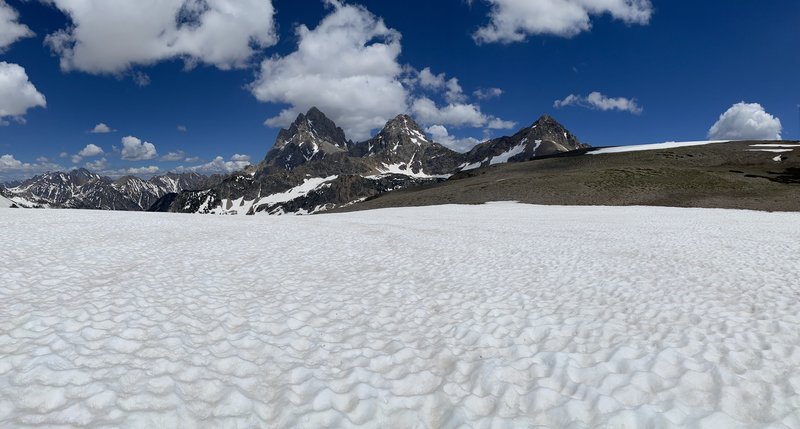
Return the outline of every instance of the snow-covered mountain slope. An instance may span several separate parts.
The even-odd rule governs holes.
[[[547,207],[507,204],[413,208],[335,215],[273,218],[190,216],[133,213],[0,210],[4,246],[0,250],[0,427],[453,427],[796,428],[800,389],[800,295],[799,228],[799,214],[635,207]]]
[[[9,208],[13,206],[14,206],[14,202],[0,195],[0,208]]]
[[[201,189],[207,187],[214,181],[210,178],[193,173],[157,176],[147,180],[132,176],[125,176],[115,181],[111,179],[91,172],[85,169],[78,169],[68,172],[59,172],[49,173],[32,178],[5,190],[7,197],[15,202],[21,207],[46,207],[136,211],[148,209],[152,204],[167,193],[178,192],[188,189]]]

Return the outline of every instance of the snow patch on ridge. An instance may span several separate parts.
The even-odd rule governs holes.
[[[524,152],[527,142],[527,138],[521,142],[521,143],[502,154],[496,156],[491,159],[490,165],[494,165],[498,164],[507,163],[509,159]]]
[[[391,174],[402,175],[414,178],[431,179],[446,179],[452,176],[448,174],[440,175],[430,175],[425,173],[421,170],[415,173],[409,164],[403,163],[387,164],[383,163],[381,167],[378,167],[379,175],[367,176],[365,178],[377,178],[382,176]]]
[[[678,142],[669,142],[650,144],[635,145],[614,147],[602,148],[592,151],[586,153],[589,155],[595,155],[620,153],[667,149],[697,146],[729,142],[730,141],[718,140],[713,140],[711,141],[700,141]]]

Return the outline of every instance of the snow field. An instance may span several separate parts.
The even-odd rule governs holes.
[[[708,141],[699,141],[677,142],[669,142],[649,144],[608,147],[601,148],[586,153],[589,155],[595,155],[619,153],[634,152],[640,151],[657,150],[669,149],[687,147],[698,146],[721,143],[726,143],[729,141],[721,141],[712,140]]]
[[[113,427],[502,427],[799,428],[800,424],[800,215],[743,211],[633,207],[549,207],[499,203],[486,205],[396,209],[309,217],[232,217],[60,210],[0,210],[0,427],[52,426]]]

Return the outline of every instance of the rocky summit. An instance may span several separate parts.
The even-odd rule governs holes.
[[[537,157],[559,154],[588,148],[591,146],[581,143],[575,136],[549,115],[544,115],[530,126],[522,129],[512,136],[498,138],[479,144],[466,154],[467,162],[461,166],[462,171],[501,163],[527,161]]]
[[[299,116],[290,127],[280,131],[275,143],[259,166],[232,175],[210,189],[166,195],[154,205],[154,209],[165,211],[216,214],[256,214],[313,213],[353,204],[389,192],[444,181],[462,169],[473,169],[499,163],[525,161],[537,156],[588,148],[553,119],[546,116],[511,137],[504,137],[483,143],[467,154],[457,153],[431,140],[413,118],[403,114],[391,119],[375,137],[359,143],[349,142],[342,129],[315,107]]]

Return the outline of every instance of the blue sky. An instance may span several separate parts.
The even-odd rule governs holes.
[[[798,110],[800,103],[800,3],[795,0],[652,0],[553,0],[393,1],[243,0],[221,20],[212,19],[224,6],[220,0],[52,1],[0,0],[0,65],[0,92],[10,105],[0,107],[0,179],[20,178],[50,169],[88,166],[109,175],[162,173],[172,170],[210,172],[228,171],[261,159],[274,142],[278,129],[298,113],[316,104],[358,141],[395,114],[409,112],[440,141],[461,151],[483,138],[511,134],[548,112],[585,142],[598,146],[704,139],[723,113],[727,115],[715,128],[714,136],[800,139]],[[112,132],[89,133],[101,122]],[[31,95],[30,86],[47,101]]]

